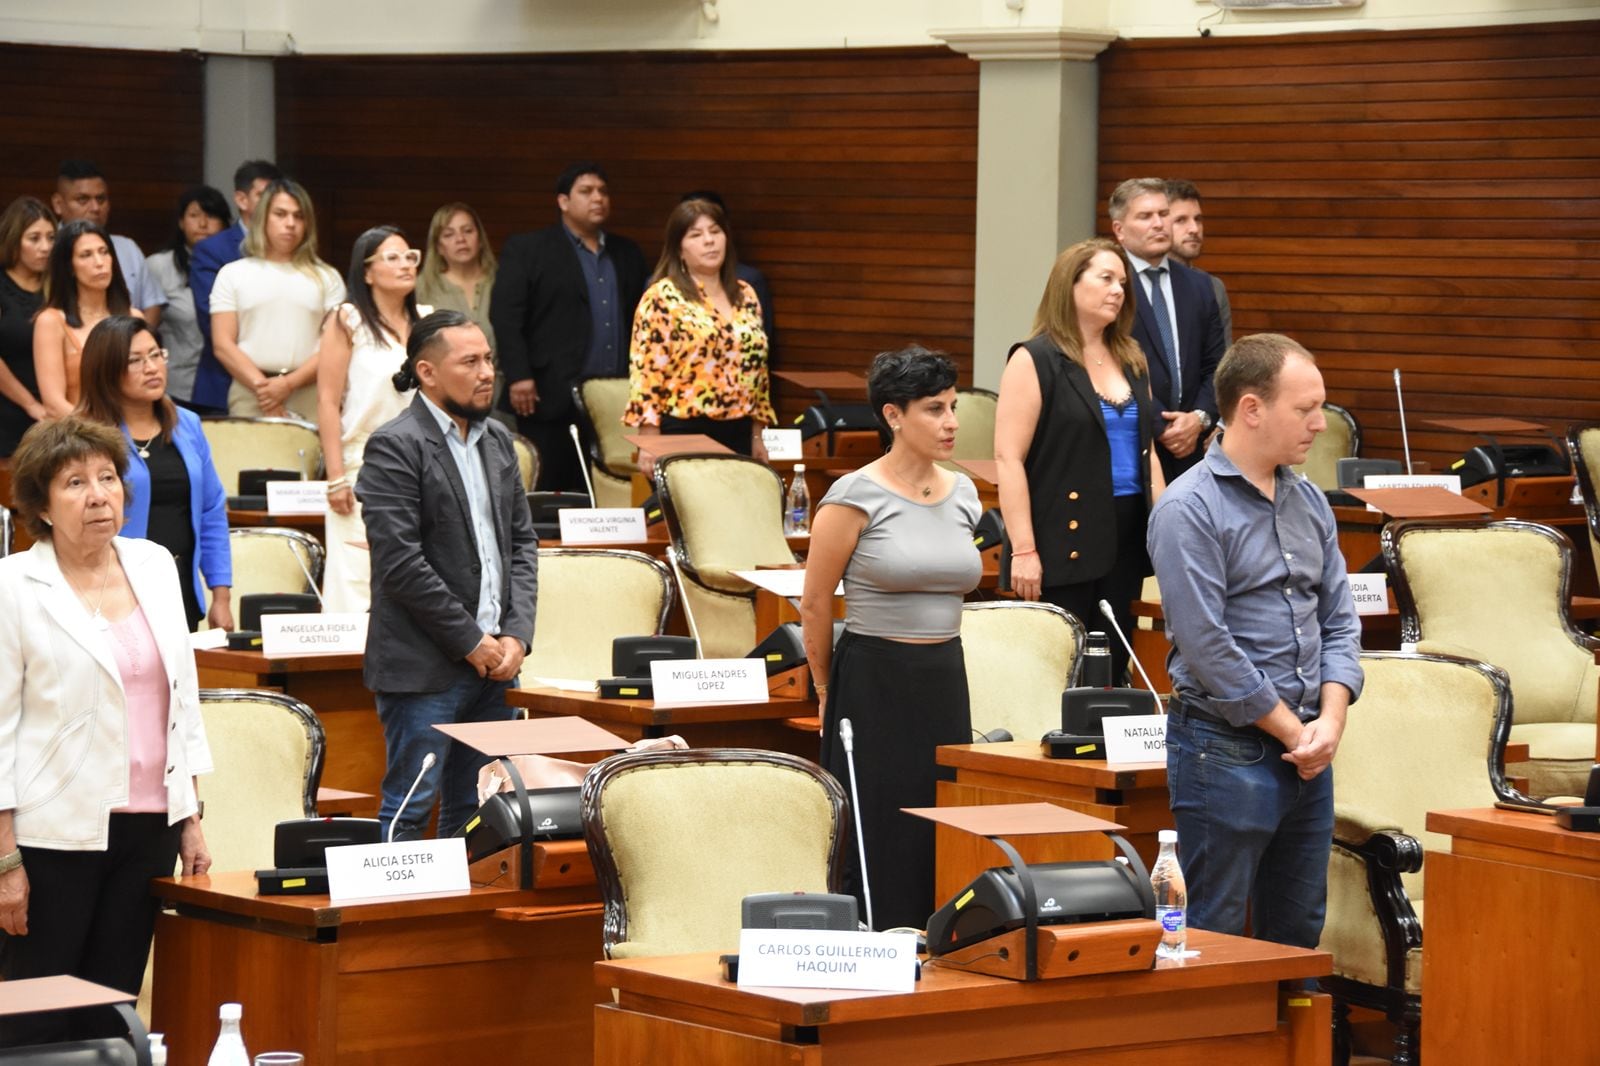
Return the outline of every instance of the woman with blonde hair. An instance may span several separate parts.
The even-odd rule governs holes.
[[[1076,615],[1089,629],[1097,628],[1099,600],[1107,600],[1124,631],[1132,630],[1131,605],[1151,567],[1144,545],[1148,510],[1165,485],[1152,446],[1156,416],[1145,357],[1131,333],[1136,308],[1127,288],[1132,273],[1119,245],[1097,237],[1074,245],[1060,254],[1048,278],[1030,339],[1012,346],[1000,385],[994,444],[999,474],[999,499],[1012,549],[1011,586],[1022,599],[1048,601]],[[1119,684],[1129,662],[1119,642],[1112,641],[1113,676]]]
[[[315,423],[317,416],[317,354],[322,321],[345,297],[345,285],[336,271],[318,256],[315,212],[304,187],[282,178],[265,189],[251,217],[244,245],[245,257],[219,270],[209,301],[214,354],[234,379],[228,394],[228,413],[238,416],[291,416]]]
[[[416,283],[416,300],[437,309],[461,311],[482,329],[492,349],[496,342],[489,315],[491,293],[498,264],[480,217],[474,208],[464,202],[450,202],[435,211],[429,226],[423,261]]]

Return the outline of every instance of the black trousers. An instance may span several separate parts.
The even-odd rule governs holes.
[[[1106,633],[1110,644],[1113,685],[1123,686],[1129,667],[1129,655],[1104,618],[1098,606],[1099,600],[1104,599],[1110,604],[1118,624],[1131,641],[1134,625],[1130,604],[1139,597],[1145,575],[1145,553],[1140,546],[1130,545],[1120,550],[1110,571],[1098,579],[1074,584],[1043,586],[1040,596],[1044,601],[1063,608],[1080,620],[1088,631],[1098,630]],[[1113,506],[1118,530],[1138,528],[1145,503],[1142,496],[1127,495],[1114,497]]]
[[[853,801],[860,811],[875,929],[902,927],[922,929],[941,901],[934,900],[935,824],[903,813],[899,808],[935,806],[937,780],[954,776],[935,765],[935,749],[941,745],[968,743],[971,739],[970,706],[960,637],[936,644],[913,644],[844,632],[834,651],[825,724],[821,744],[821,763],[850,792],[847,763],[837,724],[843,717],[852,720],[858,792]],[[862,885],[852,823],[848,825],[842,889],[862,899]]]
[[[752,421],[748,418],[721,420],[703,416],[685,419],[662,415],[660,429],[663,434],[677,435],[700,434],[709,436],[738,454],[749,456],[752,452]]]
[[[168,826],[166,813],[111,814],[108,845],[105,851],[67,851],[23,846],[22,850],[29,883],[27,936],[5,936],[0,949],[0,974],[6,980],[70,974],[136,995],[140,988],[153,935],[157,902],[150,889],[150,880],[173,875],[179,844],[181,826]],[[0,1019],[0,1044],[12,1046],[66,1039],[82,1039],[115,1034],[117,1028],[94,1024],[110,1020],[110,1012],[96,1011]]]

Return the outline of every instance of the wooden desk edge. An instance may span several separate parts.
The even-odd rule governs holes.
[[[1426,826],[1428,830],[1461,839],[1502,845],[1529,851],[1549,853],[1600,861],[1600,835],[1566,830],[1557,825],[1553,816],[1488,808],[1433,811],[1427,813]]]

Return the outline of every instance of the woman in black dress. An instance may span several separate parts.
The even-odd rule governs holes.
[[[38,394],[33,356],[33,318],[42,305],[44,277],[57,226],[55,216],[43,202],[28,195],[15,199],[0,215],[0,457],[9,457],[28,428],[46,414]]]

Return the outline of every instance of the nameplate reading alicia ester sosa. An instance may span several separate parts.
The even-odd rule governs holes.
[[[326,852],[331,903],[405,896],[470,892],[464,837],[451,837],[442,839],[331,847]]]

